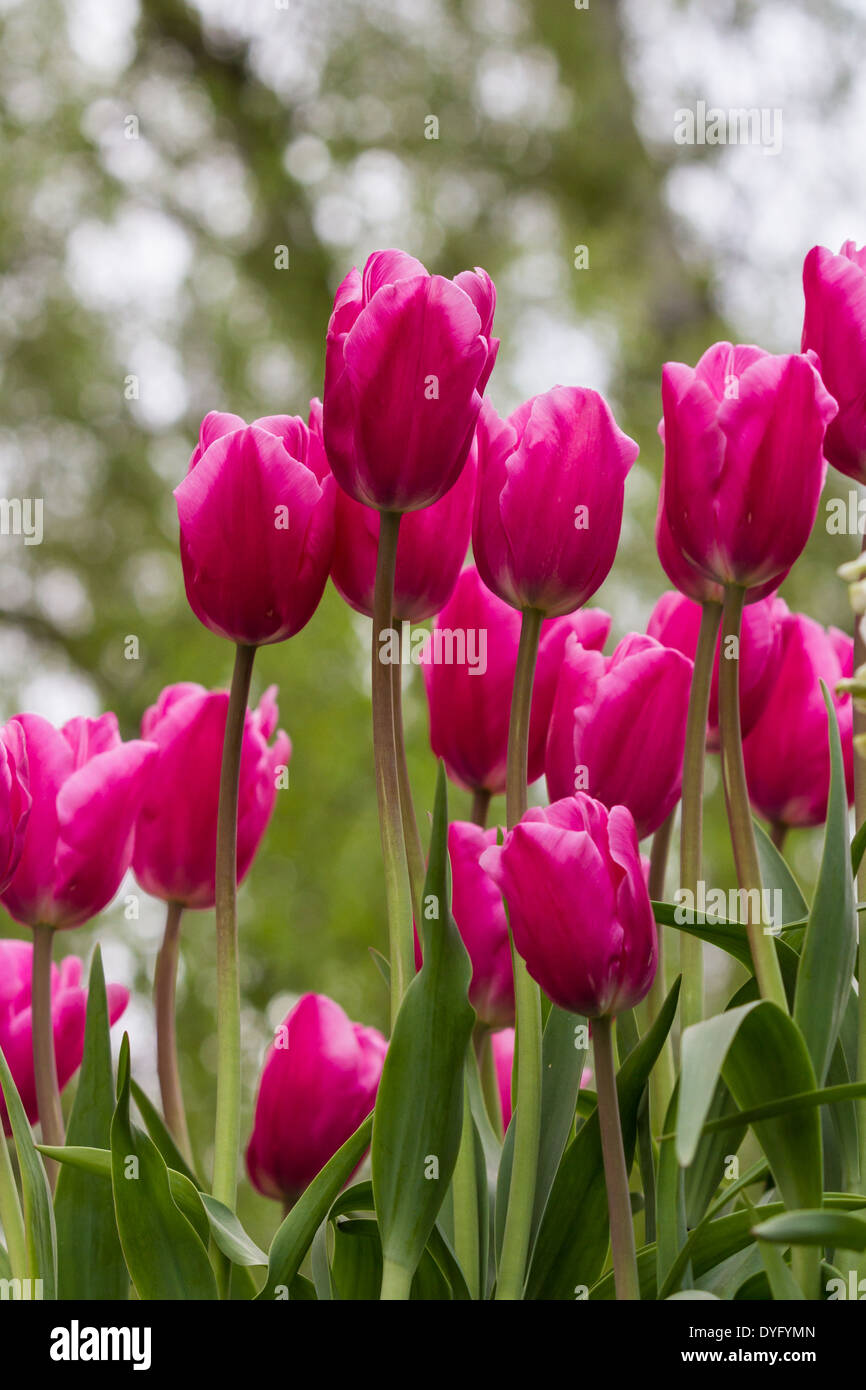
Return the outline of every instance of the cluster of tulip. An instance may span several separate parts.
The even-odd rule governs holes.
[[[199,621],[236,648],[231,693],[175,684],[142,717],[141,739],[122,743],[113,714],[54,727],[37,715],[16,715],[0,732],[0,900],[35,940],[0,942],[0,1113],[22,1156],[112,1187],[121,1257],[140,1296],[242,1296],[244,1266],[269,1265],[261,1297],[315,1297],[299,1266],[321,1225],[358,1212],[376,1241],[375,1297],[562,1297],[593,1285],[591,1296],[662,1296],[690,1271],[686,1231],[662,1233],[655,1178],[676,1147],[674,1211],[714,1093],[738,1112],[810,1092],[809,1129],[850,1008],[855,1010],[851,1064],[838,1063],[866,1186],[866,1017],[853,992],[856,921],[848,844],[838,854],[838,821],[854,797],[854,642],[789,609],[776,592],[810,537],[828,464],[866,482],[866,254],[847,244],[838,256],[816,247],[805,261],[806,315],[801,352],[785,355],[720,342],[693,367],[668,362],[662,374],[664,469],[656,526],[657,553],[674,589],[658,599],[645,634],[628,634],[605,656],[611,617],[586,605],[611,570],[619,541],[627,476],[639,452],[597,391],[556,385],[502,420],[483,395],[497,356],[494,285],[482,269],[445,280],[399,250],[376,253],[339,286],[328,330],[324,392],[307,417],[208,415],[176,498],[186,596]],[[281,1025],[263,1068],[246,1159],[251,1183],[288,1210],[267,1257],[248,1239],[235,1214],[241,1111],[236,888],[254,861],[291,754],[271,688],[248,709],[255,649],[296,635],[315,613],[329,575],[349,605],[372,619],[373,740],[387,907],[391,1042],[321,995],[304,995]],[[89,1005],[74,957],[52,966],[52,934],[88,922],[109,903],[130,867],[142,888],[168,905],[155,985],[161,1112],[139,1097],[151,1139],[130,1127],[128,1044],[98,1133],[66,1137],[59,1093],[86,1056],[90,1032],[122,1015],[128,994],[116,985]],[[178,1073],[174,996],[182,912],[216,906],[218,1069],[213,1178],[204,1190],[195,1175]],[[680,937],[680,1078],[671,1035],[679,985],[666,997],[662,953],[673,920],[663,898],[671,821],[682,802],[680,889],[695,894],[700,880],[705,753],[720,752],[734,858],[744,906],[742,922],[689,919]],[[793,1236],[783,1222],[822,1204],[821,1148],[790,1164],[782,1122],[758,1114],[755,1131],[783,1207],[769,1205],[758,1246],[771,1296],[818,1296],[822,1239]],[[451,781],[472,795],[472,821],[449,823],[441,774],[428,856],[421,845],[403,749],[401,625],[434,621],[421,653],[432,749]],[[146,1239],[137,1237],[113,1163],[125,1143],[171,1169]],[[702,940],[726,947],[755,977],[721,1018],[704,1018]],[[780,854],[787,829],[828,823],[816,908],[810,914]],[[5,1142],[0,1145],[0,1213],[11,1270],[34,1272]],[[800,938],[781,941],[759,906],[765,880],[783,884]],[[646,1246],[638,1258],[629,1174],[639,1131]],[[340,1196],[372,1142],[372,1180]],[[700,1228],[719,1183],[714,1156],[706,1199],[689,1222]],[[759,1049],[767,1074],[757,1081],[736,1049]],[[491,799],[505,793],[505,829],[487,828]],[[529,806],[528,787],[544,775],[551,804]],[[583,1066],[591,1027],[596,1093]],[[653,836],[648,866],[638,844]]]

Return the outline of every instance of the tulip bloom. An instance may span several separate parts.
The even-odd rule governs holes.
[[[29,942],[14,940],[0,940],[0,1046],[8,1064],[30,1123],[35,1124],[39,1120],[34,1073],[32,1031],[31,992],[33,945]],[[81,986],[82,964],[79,959],[69,956],[51,970],[51,1006],[54,1046],[59,1086],[63,1088],[80,1065],[83,1055],[87,993]],[[112,1025],[123,1013],[129,1000],[129,991],[119,984],[107,984],[109,1016]],[[0,1120],[6,1135],[10,1133],[7,1109],[0,1095]]]
[[[18,722],[10,721],[0,732],[0,892],[8,886],[20,862],[31,805],[27,757],[23,730]]]
[[[724,600],[724,586],[711,579],[689,561],[677,545],[672,536],[665,509],[664,477],[660,490],[655,537],[658,556],[661,566],[670,582],[686,597],[700,604],[717,603],[721,606]],[[787,576],[787,569],[765,584],[749,589],[746,594],[745,603],[751,605],[775,592]],[[664,438],[663,421],[659,432]]]
[[[484,388],[495,361],[499,341],[490,335],[495,307],[495,287],[484,269],[460,273],[453,281],[428,273],[420,262],[399,250],[385,250],[370,255],[361,274],[355,267],[338,288],[327,334],[324,397],[324,439],[331,468],[340,486],[357,501],[380,510],[402,512],[425,508],[442,498],[457,480],[469,454]]]
[[[32,804],[24,836],[23,850],[16,872],[0,899],[15,920],[31,925],[63,929],[78,926],[98,914],[113,898],[131,862],[135,824],[143,797],[148,762],[155,753],[154,744],[138,740],[121,742],[116,716],[110,712],[96,719],[75,718],[57,730],[41,716],[23,713],[11,721],[21,726],[26,746]]]
[[[467,790],[499,794],[505,791],[509,714],[519,642],[521,619],[514,609],[490,592],[473,566],[462,571],[453,594],[436,619],[432,640],[421,656],[430,717],[430,741],[435,757],[443,759],[450,779]],[[601,648],[608,635],[611,617],[597,608],[543,622],[535,678],[529,736],[528,781],[533,782],[544,772],[544,751],[557,677],[567,639],[573,634],[586,647]],[[485,658],[476,665],[444,659],[452,649],[443,638],[462,634],[468,650],[471,635],[474,655]]]
[[[641,865],[636,831],[630,812],[621,805],[608,810],[590,797],[580,793],[545,808],[530,808],[500,846],[486,849],[480,861],[507,899],[515,947],[524,960],[531,975],[559,1007],[593,1018],[615,1015],[638,1004],[649,991],[658,961],[656,928]]]
[[[638,445],[619,429],[605,400],[594,390],[557,386],[523,404],[504,422],[486,401],[478,423],[479,474],[472,534],[474,557],[483,581],[494,593],[517,609],[538,609],[550,618],[579,608],[601,586],[613,563],[621,529],[625,479],[639,452]]]
[[[137,820],[132,867],[141,886],[153,896],[191,908],[208,908],[214,905],[217,819],[221,760],[228,701],[226,692],[210,692],[194,683],[182,683],[164,688],[157,703],[146,711],[142,720],[142,737],[156,745],[157,752],[149,767],[143,803]],[[237,851],[238,882],[246,875],[273,811],[278,773],[288,764],[291,748],[286,732],[279,730],[272,745],[268,743],[277,723],[276,687],[267,689],[256,710],[246,710],[240,773]]]
[[[863,385],[866,380],[866,246],[858,250],[854,241],[846,241],[837,256],[822,246],[814,246],[806,257],[803,270],[805,313],[802,335],[802,350],[812,349],[820,359],[822,380],[838,402],[839,412],[828,426],[824,452],[829,462],[843,473],[861,482],[866,482],[866,398]]]
[[[618,804],[629,808],[641,838],[659,828],[680,796],[685,730],[693,664],[686,656],[638,633],[623,638],[610,659],[584,648],[572,638],[568,640],[556,690],[547,743],[545,769],[550,795],[555,801],[583,789],[610,808]]]
[[[788,610],[784,600],[772,595],[744,608],[739,651],[739,694],[741,729],[744,738],[760,717],[775,679],[781,643],[782,624]],[[694,661],[701,621],[701,607],[681,594],[669,591],[658,600],[648,621],[647,634],[666,647],[677,650]],[[719,666],[721,638],[717,639],[708,715],[707,746],[711,751],[719,751]]]
[[[307,994],[290,1010],[265,1061],[256,1101],[253,1131],[245,1156],[250,1180],[259,1192],[291,1205],[373,1109],[387,1045],[378,1030],[353,1023],[336,1003],[322,995]]]
[[[248,426],[237,416],[212,412],[202,422],[199,443],[191,458],[187,476],[175,490],[180,527],[180,547],[187,597],[193,612],[208,629],[238,644],[253,646],[282,641],[302,629],[315,611],[325,587],[332,557],[335,489],[318,435],[298,417],[267,416]]]
[[[716,584],[753,588],[781,578],[801,553],[813,525],[826,471],[823,450],[825,431],[837,405],[822,383],[815,354],[773,356],[756,347],[719,343],[708,349],[694,368],[675,362],[666,363],[663,371],[664,509],[672,540],[687,561]]]
[[[791,614],[783,622],[781,655],[777,667],[776,678],[762,714],[742,746],[749,793],[753,808],[773,825],[791,827],[820,825],[826,817],[830,776],[827,713],[819,682],[823,678],[833,698],[840,729],[849,805],[853,799],[853,709],[850,695],[834,693],[836,682],[853,674],[853,641],[835,628],[825,629],[805,615]]]

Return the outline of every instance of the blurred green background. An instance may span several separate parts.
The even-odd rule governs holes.
[[[665,583],[654,554],[653,529],[661,453],[656,433],[660,365],[669,357],[691,361],[720,336],[786,351],[799,345],[801,259],[812,243],[864,238],[863,98],[853,78],[866,20],[863,3],[679,3],[675,0],[438,0],[205,0],[194,6],[175,0],[0,0],[0,486],[4,497],[43,497],[46,529],[41,547],[0,536],[0,696],[4,717],[25,706],[57,719],[115,708],[127,737],[167,682],[226,683],[232,650],[196,623],[184,601],[173,498],[205,411],[306,413],[309,397],[321,391],[324,339],[333,291],[350,266],[378,247],[399,244],[445,275],[482,263],[497,280],[502,351],[488,393],[501,411],[558,381],[602,388],[643,452],[630,477],[620,556],[597,601],[614,614],[614,638],[643,625]],[[301,991],[330,993],[356,1019],[385,1026],[387,995],[366,948],[386,946],[370,738],[368,627],[329,588],[319,611],[297,639],[259,654],[254,689],[279,684],[281,723],[293,737],[292,777],[240,899],[247,1126],[260,1059],[271,1032]],[[206,1165],[211,1135],[215,1052],[212,914],[187,914],[178,1006],[183,1078],[194,1140]],[[59,953],[103,942],[109,975],[135,988],[128,1016],[136,1075],[154,1092],[155,1072],[149,993],[163,910],[140,894],[139,920],[125,920],[122,901],[93,926],[62,938]],[[673,142],[674,112],[695,102],[783,109],[784,149],[681,147]],[[859,541],[828,536],[820,523],[783,596],[825,622],[850,625],[845,590],[833,573]],[[411,766],[422,821],[435,782],[420,675],[413,669],[404,697]],[[714,768],[706,878],[723,887],[732,881]],[[815,872],[816,836],[793,835],[790,856],[805,881]],[[244,1214],[261,1235],[277,1211],[246,1191]],[[831,475],[827,494],[847,495],[848,482]],[[466,797],[453,794],[452,815],[468,814]],[[125,659],[129,635],[139,638],[139,659]],[[289,269],[275,268],[279,247],[288,248]],[[586,247],[588,267],[575,267],[576,247]]]

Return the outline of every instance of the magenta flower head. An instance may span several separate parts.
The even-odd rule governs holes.
[[[825,432],[838,407],[822,382],[814,353],[774,356],[756,347],[718,343],[706,351],[695,368],[671,361],[663,367],[664,508],[671,537],[685,559],[718,584],[751,588],[781,579],[802,551],[813,525],[826,471],[823,449]]]
[[[0,940],[0,1046],[8,1064],[29,1120],[34,1125],[39,1119],[34,1073],[31,996],[33,944],[29,942],[14,940]],[[61,1091],[79,1066],[83,1055],[87,993],[81,986],[82,964],[79,959],[67,955],[59,966],[51,965],[51,1008],[55,1056],[59,1086]],[[129,997],[129,991],[119,984],[107,984],[110,1023],[114,1023],[124,1013]],[[10,1133],[7,1109],[0,1095],[0,1121],[6,1134]]]
[[[13,720],[0,729],[0,893],[8,886],[19,864],[24,845],[24,838],[31,807],[28,764],[23,730],[20,724]]]
[[[251,1184],[260,1192],[291,1206],[312,1180],[373,1109],[387,1045],[379,1031],[352,1022],[335,1002],[322,995],[305,994],[293,1008],[279,1029],[265,1062],[256,1101],[253,1130],[245,1156]]]
[[[724,586],[711,579],[688,560],[673,539],[665,510],[664,476],[660,490],[655,533],[657,552],[661,566],[669,580],[683,595],[699,604],[715,602],[721,605],[724,600]],[[774,593],[787,575],[787,569],[766,583],[746,590],[745,605],[751,605]],[[663,436],[663,426],[659,431]]]
[[[608,810],[590,797],[579,793],[544,808],[531,808],[507,835],[501,847],[488,847],[480,861],[507,898],[514,944],[534,979],[558,1006],[591,1018],[617,1014],[640,1003],[651,986],[657,963],[657,933],[640,859],[634,820],[623,805]]]
[[[744,738],[760,717],[776,678],[783,622],[788,613],[787,604],[775,594],[747,606],[744,610],[739,645],[739,697],[742,734]],[[701,619],[701,607],[680,593],[668,591],[657,602],[648,622],[647,633],[666,647],[677,650],[693,661],[695,656]],[[721,633],[717,640],[708,714],[707,746],[712,752],[720,749],[719,723],[719,664],[721,645]]]
[[[837,256],[822,246],[812,247],[805,260],[803,274],[805,313],[802,335],[802,350],[812,349],[820,359],[822,379],[838,403],[838,413],[828,426],[824,449],[827,460],[840,471],[861,482],[866,482],[866,325],[866,246],[858,250],[854,242],[846,241]]]
[[[557,386],[521,406],[505,421],[485,401],[478,423],[479,471],[472,536],[474,556],[483,581],[496,595],[517,609],[538,609],[549,617],[577,610],[601,585],[613,563],[621,529],[625,479],[638,454],[638,445],[619,429],[605,400],[594,390]]]
[[[512,1115],[512,1092],[513,1064],[516,1032],[514,1028],[505,1028],[491,1034],[491,1043],[504,1130],[508,1128]]]
[[[418,260],[396,249],[372,253],[361,274],[355,267],[338,288],[327,335],[324,398],[324,437],[330,464],[339,485],[357,501],[383,511],[410,511],[436,503],[456,482],[470,450],[484,389],[499,346],[491,334],[495,303],[494,285],[484,269],[460,273],[453,281],[428,272]]]
[[[302,629],[316,610],[326,583],[332,557],[335,489],[319,438],[299,417],[277,416],[261,418],[248,427],[238,416],[212,412],[202,421],[199,444],[192,455],[187,476],[175,490],[180,529],[180,547],[187,596],[194,613],[207,628],[233,642],[253,646],[282,641]]]
[[[490,592],[473,566],[460,573],[454,592],[437,617],[431,638],[421,656],[430,716],[430,737],[433,753],[443,760],[450,779],[467,790],[499,794],[505,791],[509,713],[516,666],[521,620],[517,611]],[[589,609],[543,622],[533,692],[529,737],[528,778],[532,783],[544,772],[544,751],[557,677],[567,640],[572,634],[587,647],[602,648],[609,632],[611,617],[600,609]]]
[[[618,804],[629,808],[641,838],[657,830],[679,799],[687,713],[693,665],[689,658],[649,637],[633,633],[622,640],[610,658],[584,648],[572,638],[567,642],[556,690],[547,743],[545,769],[550,795],[555,800],[584,790],[610,808]]]
[[[13,919],[31,926],[44,925],[60,929],[76,927],[98,914],[113,898],[131,862],[135,824],[143,798],[149,760],[157,753],[154,744],[142,740],[121,741],[116,716],[111,712],[94,719],[74,718],[57,730],[43,717],[29,713],[14,717],[24,733],[32,801],[21,857],[15,874],[0,898]]]
[[[836,682],[853,674],[853,641],[834,627],[826,630],[806,615],[788,614],[783,621],[781,653],[776,668],[776,678],[761,715],[742,746],[750,799],[755,810],[773,824],[791,827],[820,825],[826,817],[830,775],[827,711],[819,684],[823,678],[833,698],[839,725],[849,805],[853,799],[853,709],[850,695],[835,693]]]
[[[146,711],[142,720],[142,737],[155,743],[157,751],[149,767],[144,797],[137,820],[132,868],[143,889],[154,896],[192,908],[208,908],[214,905],[217,814],[222,750],[228,703],[226,692],[210,692],[194,683],[182,683],[164,688],[156,704]],[[273,812],[280,773],[287,768],[291,750],[288,735],[280,729],[270,744],[278,718],[275,687],[267,689],[256,710],[246,710],[240,770],[237,853],[238,882],[246,875]]]

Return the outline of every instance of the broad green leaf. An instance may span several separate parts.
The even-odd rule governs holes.
[[[64,1299],[123,1301],[129,1295],[129,1277],[118,1237],[111,1186],[91,1172],[65,1164],[60,1169],[54,1197],[59,1267],[58,1297]],[[89,977],[83,1057],[76,1094],[65,1138],[69,1146],[108,1149],[115,1098],[108,1008],[100,948],[95,947]]]
[[[464,1059],[476,1016],[467,998],[472,966],[452,916],[447,841],[447,797],[444,769],[440,764],[421,924],[423,964],[404,994],[385,1059],[374,1115],[372,1143],[372,1180],[384,1259],[414,1274],[451,1181],[459,1147],[463,1116]]]
[[[470,1301],[470,1294],[461,1269],[452,1248],[436,1225],[431,1234],[427,1249],[436,1262],[451,1287],[453,1298],[462,1301]],[[371,1182],[365,1180],[342,1193],[335,1200],[328,1217],[331,1222],[350,1213],[375,1211]]]
[[[823,1246],[854,1251],[866,1251],[866,1216],[837,1210],[816,1209],[788,1212],[755,1225],[752,1232],[757,1239],[774,1243]]]
[[[109,1150],[75,1146],[55,1147],[39,1145],[38,1150],[45,1156],[64,1166],[110,1182],[112,1178],[112,1156]],[[208,1242],[210,1231],[208,1217],[201,1199],[202,1195],[185,1175],[169,1168],[168,1173],[171,1197],[192,1225],[203,1242]]]
[[[677,1081],[670,1101],[665,1119],[666,1138],[662,1139],[659,1146],[658,1171],[656,1190],[657,1213],[656,1232],[658,1278],[660,1285],[687,1238],[688,1231],[686,1221],[684,1171],[677,1162],[673,1132],[676,1126],[679,1086]]]
[[[786,860],[773,843],[770,837],[758,822],[754,820],[753,825],[758,853],[763,887],[770,892],[780,891],[782,895],[782,923],[806,922],[809,912],[808,904]]]
[[[687,1220],[689,1228],[696,1226],[703,1216],[723,1180],[726,1161],[731,1154],[736,1154],[747,1130],[747,1123],[742,1117],[727,1087],[720,1078],[716,1086],[708,1113],[710,1122],[705,1125],[693,1160],[685,1171],[684,1180]],[[713,1129],[712,1120],[733,1120],[721,1130]]]
[[[841,743],[835,709],[823,681],[821,686],[828,714],[831,775],[823,853],[811,911],[800,958],[793,1015],[809,1049],[819,1086],[824,1082],[850,994],[857,946],[857,919],[848,840],[848,806]]]
[[[342,1218],[332,1223],[333,1254],[330,1264],[330,1275],[333,1299],[341,1301],[374,1301],[378,1299],[382,1280],[382,1256],[381,1243],[376,1221],[368,1218]]]
[[[42,1279],[43,1299],[52,1300],[57,1297],[57,1253],[54,1215],[49,1185],[43,1163],[34,1143],[31,1128],[4,1054],[0,1047],[0,1084],[5,1102],[19,1163],[28,1263],[27,1276],[33,1279]],[[0,1142],[6,1142],[1,1135]]]
[[[857,876],[863,856],[866,851],[866,820],[864,820],[857,830],[851,843],[851,865],[853,876]]]
[[[819,1106],[841,1104],[866,1095],[866,1082],[851,1082],[840,1085],[784,1097],[746,1110],[735,1109],[731,1113],[708,1119],[703,1125],[702,1134],[726,1132],[742,1127],[755,1121],[815,1108]]]
[[[169,1172],[157,1147],[147,1135],[132,1125],[130,1118],[130,1064],[128,1035],[124,1035],[118,1067],[118,1099],[111,1127],[112,1182],[118,1230],[129,1273],[140,1299],[187,1300],[209,1300],[217,1298],[216,1280],[203,1241],[173,1198]],[[189,1182],[180,1175],[183,1184]]]
[[[207,1216],[212,1236],[219,1249],[235,1264],[248,1267],[267,1266],[268,1256],[261,1250],[247,1233],[236,1215],[226,1206],[213,1197],[203,1192],[197,1194]]]
[[[131,1093],[149,1134],[169,1168],[181,1173],[199,1190],[203,1189],[203,1184],[188,1164],[154,1104],[133,1078],[131,1082]]]

